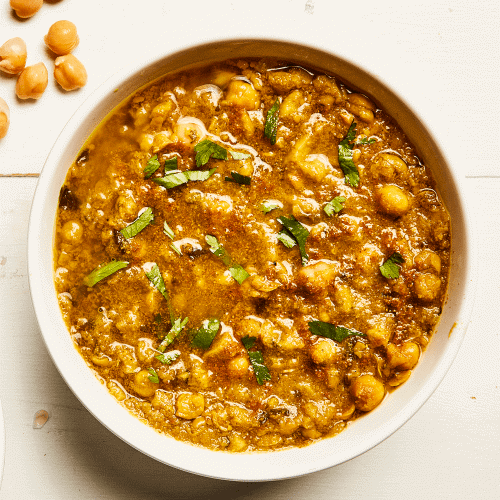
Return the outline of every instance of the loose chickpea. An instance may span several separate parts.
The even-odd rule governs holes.
[[[418,299],[424,302],[430,302],[437,298],[441,287],[441,279],[433,274],[426,273],[420,275],[415,279],[414,286],[414,293]]]
[[[21,99],[39,99],[42,95],[46,88],[48,83],[48,73],[44,63],[38,63],[34,65],[26,67],[19,76],[16,85],[16,95]]]
[[[377,195],[379,204],[382,211],[389,215],[398,216],[404,215],[409,209],[410,205],[408,197],[402,189],[394,185],[386,185],[378,190]]]
[[[260,98],[259,94],[250,83],[240,80],[232,80],[228,86],[226,97],[226,102],[227,102],[236,106],[242,107],[247,110],[257,110],[260,104]]]
[[[45,44],[56,54],[61,56],[69,54],[79,43],[79,38],[76,27],[72,22],[65,20],[61,20],[53,24],[44,38]]]
[[[338,347],[334,343],[334,342],[328,339],[319,339],[316,343],[311,346],[310,351],[310,356],[314,363],[322,365],[329,365],[336,361],[339,351]]]
[[[87,73],[83,64],[72,54],[66,54],[55,59],[54,77],[64,90],[69,91],[83,87],[87,82]]]
[[[83,234],[83,228],[81,224],[76,221],[69,221],[64,224],[62,231],[62,237],[69,243],[75,244],[80,242],[82,238]]]
[[[18,74],[24,69],[27,57],[27,50],[25,42],[20,37],[15,37],[4,43],[0,48],[0,70],[9,74]]]
[[[230,376],[234,378],[240,378],[245,376],[248,372],[249,366],[249,362],[247,358],[243,356],[237,356],[229,361],[227,368]]]
[[[142,370],[135,374],[134,379],[132,386],[133,390],[138,394],[143,397],[152,397],[155,393],[156,389],[158,388],[158,384],[151,381],[150,379],[151,373],[147,370]]]
[[[371,167],[372,174],[376,177],[380,177],[388,181],[392,181],[398,177],[405,178],[408,172],[407,164],[399,157],[393,154],[381,153]]]
[[[10,111],[8,106],[4,99],[0,98],[0,139],[6,136],[9,128],[10,122]]]
[[[200,394],[183,393],[178,396],[176,403],[176,416],[189,420],[192,420],[200,416],[203,412],[205,407],[204,396]]]
[[[440,275],[441,269],[441,260],[439,256],[434,252],[428,249],[426,249],[421,252],[415,257],[414,261],[416,268],[420,271],[429,271]]]
[[[21,18],[27,18],[31,17],[40,10],[43,4],[43,0],[10,0],[10,4],[11,8],[15,11],[17,16]]]
[[[353,397],[356,408],[362,411],[371,411],[382,401],[385,395],[385,388],[383,383],[371,375],[362,375],[353,381],[350,387],[351,396]]]
[[[418,362],[420,354],[420,348],[415,342],[406,342],[399,346],[392,344],[387,345],[388,368],[396,368],[399,370],[411,370]]]

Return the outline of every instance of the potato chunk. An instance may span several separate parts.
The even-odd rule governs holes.
[[[259,108],[260,104],[260,94],[255,90],[251,84],[241,80],[232,80],[228,86],[225,102],[249,110],[255,110]]]

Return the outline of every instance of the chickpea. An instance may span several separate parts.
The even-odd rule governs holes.
[[[11,8],[15,11],[17,16],[21,18],[27,18],[31,17],[39,11],[43,4],[43,0],[10,0],[10,4]]]
[[[421,252],[415,257],[414,261],[416,268],[420,271],[427,271],[434,272],[439,275],[441,271],[441,260],[439,256],[434,252],[428,249],[426,249]]]
[[[178,121],[174,128],[174,134],[180,142],[188,146],[193,147],[206,136],[206,130],[203,123],[198,118],[190,117],[181,117]]]
[[[152,397],[155,393],[156,389],[158,388],[158,384],[151,381],[149,377],[152,376],[148,370],[142,370],[135,374],[134,379],[132,386],[133,390],[138,394],[143,397]]]
[[[260,105],[260,98],[258,93],[251,84],[241,80],[232,80],[228,86],[226,98],[227,102],[236,106],[242,107],[248,110],[256,110]]]
[[[69,54],[74,48],[76,48],[79,42],[79,38],[76,27],[72,22],[65,20],[55,22],[50,28],[44,39],[46,46],[56,54],[60,56]]]
[[[38,63],[34,65],[26,67],[19,76],[16,85],[16,95],[21,99],[39,99],[42,95],[46,88],[48,83],[48,73],[44,63]]]
[[[371,411],[382,401],[385,395],[385,388],[383,383],[371,375],[363,375],[357,378],[351,383],[350,390],[351,396],[353,397],[356,408],[362,411]]]
[[[349,95],[346,105],[347,110],[349,111],[365,122],[370,123],[374,121],[374,113],[376,109],[375,105],[366,97],[363,95],[354,93]]]
[[[310,356],[314,363],[324,365],[328,365],[334,363],[338,355],[339,351],[338,347],[334,343],[334,342],[328,339],[319,339],[316,343],[311,346],[310,351]]]
[[[399,370],[411,370],[418,362],[420,354],[420,348],[415,342],[406,342],[399,346],[392,344],[387,345],[388,368],[396,368]]]
[[[80,242],[82,240],[83,232],[83,227],[79,222],[75,221],[67,221],[62,228],[62,237],[69,243],[75,244]]]
[[[377,158],[371,168],[372,173],[376,178],[380,177],[387,181],[391,181],[398,177],[404,178],[407,174],[408,170],[406,163],[399,157],[393,154],[381,153]]]
[[[414,290],[416,297],[420,300],[424,302],[430,302],[437,298],[440,290],[441,284],[441,279],[433,274],[426,273],[418,276],[415,281],[414,286]]]
[[[27,57],[27,50],[25,42],[20,37],[15,37],[4,43],[0,48],[0,70],[9,74],[18,74],[24,69]]]
[[[404,215],[409,209],[410,205],[408,197],[402,189],[394,185],[386,185],[378,190],[377,195],[379,204],[382,211],[389,215],[398,216]]]
[[[9,128],[10,122],[10,111],[8,106],[6,102],[0,97],[0,139],[6,136]]]
[[[200,394],[183,393],[178,396],[176,403],[176,416],[189,420],[192,420],[199,416],[203,413],[204,409],[204,396]]]
[[[69,91],[83,87],[87,82],[87,73],[84,66],[76,57],[71,54],[66,54],[55,59],[54,77],[64,90]]]

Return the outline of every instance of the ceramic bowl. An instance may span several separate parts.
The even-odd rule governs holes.
[[[327,49],[274,39],[234,39],[213,41],[163,54],[124,70],[109,79],[86,100],[62,131],[48,157],[40,177],[34,198],[29,227],[28,257],[30,286],[34,307],[42,335],[54,362],[66,382],[85,407],[106,427],[133,447],[163,463],[197,474],[221,479],[247,481],[265,481],[299,476],[340,464],[374,447],[404,424],[426,401],[442,380],[455,357],[465,333],[472,307],[473,277],[472,239],[463,193],[456,175],[444,156],[438,143],[416,112],[382,80]],[[423,162],[431,168],[451,217],[452,225],[452,261],[448,295],[437,331],[410,379],[387,397],[379,407],[350,425],[336,437],[322,440],[307,447],[273,452],[233,454],[211,451],[175,440],[160,434],[142,423],[116,402],[87,366],[75,348],[61,316],[53,281],[53,256],[54,228],[59,192],[69,168],[87,137],[108,113],[135,90],[165,73],[197,64],[239,57],[270,57],[291,61],[336,75],[350,87],[368,95],[397,121],[416,148]]]

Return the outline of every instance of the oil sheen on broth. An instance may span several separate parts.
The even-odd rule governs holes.
[[[79,352],[120,404],[159,432],[212,449],[238,452],[302,446],[342,431],[348,423],[376,407],[391,390],[407,380],[429,341],[439,319],[446,292],[450,259],[450,221],[430,174],[398,126],[366,96],[350,91],[338,79],[278,61],[236,60],[168,75],[134,94],[96,129],[69,170],[60,194],[55,241],[55,283],[63,315]]]

